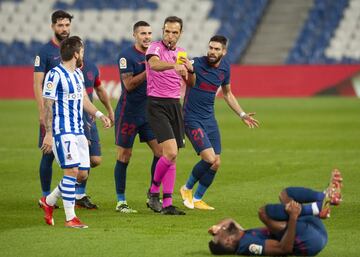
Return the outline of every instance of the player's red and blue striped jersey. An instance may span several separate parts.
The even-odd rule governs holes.
[[[59,46],[54,43],[52,39],[49,42],[42,46],[38,54],[35,58],[34,65],[34,72],[42,72],[46,74],[48,71],[60,64],[61,60],[60,54],[60,50]]]
[[[86,91],[91,101],[93,101],[93,94],[94,88],[99,87],[101,84],[100,78],[99,71],[95,64],[92,62],[86,59],[84,61],[83,67],[81,68],[84,78],[84,82]]]
[[[207,56],[202,56],[204,57],[194,58],[193,63],[194,71],[196,74],[196,81],[194,87],[187,87],[184,102],[184,120],[186,121],[204,119],[214,119],[214,107],[215,97],[218,89],[222,86],[226,85],[230,83],[230,65],[226,59],[222,59],[220,63],[219,67],[214,67],[209,65],[207,61]]]
[[[140,85],[130,92],[127,91],[122,80],[121,79],[121,84],[122,90],[121,95],[116,108],[116,112],[120,115],[125,115],[123,114],[134,116],[145,116],[146,98],[147,98],[146,91],[147,84],[146,80],[140,84]],[[131,46],[120,53],[118,61],[118,65],[120,74],[131,73],[135,76],[141,73],[145,70],[145,53],[138,51],[135,46]]]
[[[53,107],[53,135],[70,134],[84,134],[82,114],[83,114],[83,98],[84,82],[83,75],[80,69],[76,69],[74,73],[69,71],[61,64],[58,65],[47,73],[44,81],[43,94],[44,98],[55,100]]]

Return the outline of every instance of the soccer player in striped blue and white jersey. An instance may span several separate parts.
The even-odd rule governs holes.
[[[87,177],[90,166],[88,142],[84,134],[83,121],[82,117],[83,113],[83,109],[91,115],[95,116],[103,122],[105,128],[111,127],[111,121],[94,106],[89,99],[85,91],[83,74],[80,69],[83,63],[84,48],[82,40],[76,36],[65,39],[60,46],[60,52],[62,63],[49,71],[46,76],[44,83],[43,95],[44,103],[44,122],[46,132],[41,149],[45,153],[53,152],[58,163],[64,171],[64,176],[57,187],[47,196],[41,198],[42,207],[45,213],[44,219],[48,225],[54,225],[53,214],[54,206],[58,198],[62,197],[66,218],[65,226],[77,228],[88,228],[77,217],[75,213],[75,187],[76,181],[80,182]]]
[[[69,37],[70,33],[71,24],[73,17],[72,15],[62,10],[57,10],[51,14],[51,27],[54,33],[54,35],[50,41],[42,46],[34,61],[34,95],[37,103],[39,114],[39,136],[38,147],[41,147],[45,135],[44,118],[44,110],[42,94],[43,92],[43,84],[46,73],[60,63],[60,42]],[[42,196],[47,196],[50,192],[52,176],[52,167],[54,156],[52,152],[47,154],[43,153],[41,158],[39,170],[40,180],[42,192]]]

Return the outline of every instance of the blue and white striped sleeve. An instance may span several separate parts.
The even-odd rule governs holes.
[[[59,73],[52,69],[46,75],[44,82],[43,93],[43,97],[46,98],[56,100],[57,98],[57,88],[60,81],[60,77]]]

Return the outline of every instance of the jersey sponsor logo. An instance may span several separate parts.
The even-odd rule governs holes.
[[[36,56],[35,58],[34,65],[35,67],[39,67],[40,65],[40,56]]]
[[[127,62],[126,58],[122,57],[124,58],[120,58],[119,63],[120,70],[121,69],[126,69],[127,67]]]
[[[249,247],[249,251],[254,254],[257,255],[261,255],[262,253],[263,247],[260,245],[255,244],[251,244]]]

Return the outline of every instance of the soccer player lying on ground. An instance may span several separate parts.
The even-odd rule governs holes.
[[[280,256],[288,255],[305,256],[313,256],[319,253],[325,246],[327,242],[327,232],[321,220],[330,217],[330,205],[338,205],[341,200],[341,194],[342,178],[339,170],[334,170],[331,177],[330,184],[324,193],[301,187],[291,187],[287,188],[280,193],[280,198],[281,204],[269,204],[259,209],[259,218],[267,227],[244,230],[234,219],[226,219],[211,227],[208,232],[214,237],[209,243],[210,252],[216,255],[230,254],[245,255],[257,255]]]
[[[46,132],[41,149],[45,153],[53,152],[58,163],[64,171],[64,175],[58,186],[47,196],[41,198],[42,207],[45,214],[45,222],[49,225],[54,225],[53,214],[54,206],[58,198],[62,197],[66,219],[65,226],[76,228],[88,228],[77,217],[75,213],[75,187],[76,181],[80,182],[87,178],[88,172],[90,165],[88,142],[84,134],[83,121],[82,117],[83,113],[83,108],[90,114],[99,118],[103,123],[105,128],[111,127],[111,121],[94,106],[89,99],[85,90],[84,83],[84,79],[80,68],[83,64],[84,47],[83,43],[79,37],[74,36],[68,38],[61,42],[60,48],[60,52],[62,63],[49,71],[46,76],[44,84],[43,96],[44,100],[45,124],[45,128]]]
[[[228,105],[241,119],[249,128],[253,128],[258,127],[258,121],[252,117],[254,113],[245,113],[232,93],[230,83],[230,64],[225,58],[227,46],[227,40],[224,36],[216,35],[209,40],[207,56],[194,58],[192,65],[187,59],[183,58],[185,64],[189,73],[184,101],[184,117],[185,131],[195,150],[201,158],[199,162],[195,164],[185,185],[181,187],[180,192],[185,206],[191,209],[195,208],[203,210],[213,210],[214,208],[205,203],[202,199],[206,191],[212,183],[220,165],[221,143],[219,130],[214,111],[215,99],[217,91],[221,87],[224,99]],[[199,184],[193,198],[192,193],[192,189],[197,181]]]

